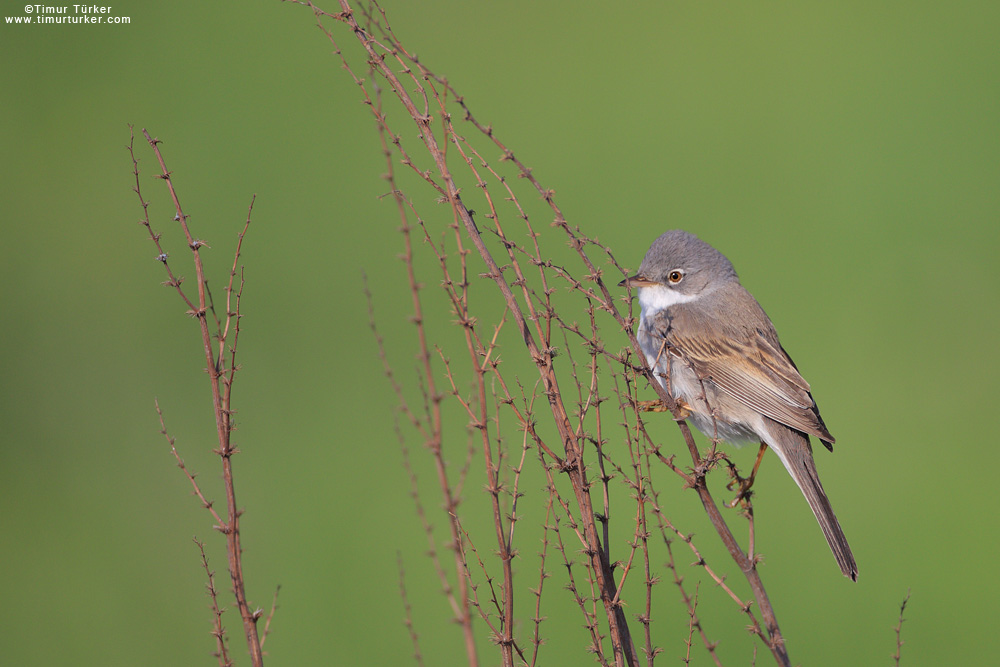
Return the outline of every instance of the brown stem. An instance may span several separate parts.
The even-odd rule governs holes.
[[[517,259],[525,257],[541,269],[550,268],[604,312],[608,312],[627,333],[633,353],[645,359],[633,332],[633,320],[618,308],[598,270],[584,250],[590,244],[603,249],[617,268],[609,249],[574,232],[555,203],[552,192],[543,188],[530,172],[495,136],[492,129],[477,122],[445,79],[435,76],[399,45],[386,24],[383,44],[374,37],[370,26],[359,26],[349,0],[339,0],[341,12],[331,15],[303,0],[317,15],[335,18],[349,27],[365,51],[370,66],[385,79],[419,130],[419,137],[435,167],[421,172],[403,149],[397,136],[386,131],[404,162],[435,189],[451,207],[456,221],[487,267],[483,276],[493,280],[538,372],[565,453],[558,469],[569,477],[579,512],[579,532],[607,618],[616,665],[635,664],[636,656],[609,561],[610,545],[597,528],[584,461],[584,437],[571,423],[555,371],[550,335],[554,314],[548,298],[549,288],[542,273],[543,290],[538,309]],[[588,288],[542,258],[535,243],[535,253],[528,253],[513,243],[500,227],[492,199],[471,157],[482,158],[454,132],[444,103],[448,94],[466,111],[466,119],[503,150],[502,160],[511,162],[550,206],[556,215],[553,225],[563,230],[588,271],[585,280],[596,282],[596,289]],[[703,460],[686,422],[677,422],[694,464],[694,474],[686,477],[698,494],[718,534],[749,582],[768,632],[765,640],[779,664],[790,664],[774,612],[753,562],[734,539],[704,481],[715,459]],[[503,268],[489,251],[471,212],[463,202],[447,161],[447,147],[456,146],[482,189],[490,209],[486,217],[495,223],[489,231],[497,236],[506,250]],[[676,404],[644,362],[641,371],[676,418],[681,417]],[[457,299],[452,297],[468,336],[473,324],[467,313],[464,286]],[[484,452],[490,451],[485,412],[480,405],[474,420],[483,433]],[[431,96],[441,111],[442,142],[434,135],[435,122],[431,115]],[[497,466],[488,460],[487,465],[491,493],[498,493]],[[476,364],[480,394],[486,364]],[[372,108],[381,127],[386,123],[380,107]],[[504,544],[498,518],[497,525],[502,551],[511,547]],[[594,339],[594,349],[613,359]],[[539,442],[539,449],[556,459],[553,453]],[[481,352],[481,348],[469,342],[470,351]],[[535,241],[537,234],[528,226],[529,236]],[[463,260],[462,286],[466,285]]]
[[[166,182],[176,211],[176,219],[181,227],[194,258],[198,298],[197,308],[190,314],[198,319],[210,382],[219,446],[216,452],[222,460],[223,476],[227,502],[227,519],[220,528],[226,536],[229,567],[234,593],[243,624],[251,657],[254,667],[262,667],[263,661],[257,627],[258,614],[251,609],[246,597],[241,556],[242,552],[239,527],[240,512],[237,507],[231,457],[235,451],[230,444],[230,412],[225,406],[220,384],[223,371],[216,362],[212,341],[212,336],[207,319],[206,279],[199,249],[206,244],[192,236],[184,213],[159,147],[160,142],[143,129],[143,135],[153,150],[161,169],[159,177]],[[235,327],[238,332],[239,325],[237,316]]]
[[[440,490],[444,497],[444,509],[448,519],[458,590],[458,596],[448,595],[462,629],[469,667],[477,667],[479,663],[468,600],[468,582],[464,574],[460,546],[461,536],[456,518],[459,501],[449,478],[443,453],[443,425],[440,403],[441,397],[436,387],[435,375],[431,365],[431,356],[425,328],[419,283],[415,272],[411,232],[406,203],[402,194],[396,187],[394,166],[386,136],[389,132],[388,127],[381,120],[378,124],[379,135],[386,160],[387,172],[386,178],[392,187],[404,238],[405,252],[403,258],[406,269],[418,342],[418,358],[421,364],[429,404],[426,419],[428,427],[428,439],[426,444],[433,457]],[[375,107],[376,115],[381,118],[381,95],[377,94]]]
[[[564,470],[570,478],[583,523],[587,554],[596,577],[600,598],[606,611],[617,665],[636,665],[635,653],[624,612],[616,600],[617,592],[613,576],[596,528],[584,465],[581,445],[572,427],[562,399],[553,365],[551,349],[541,352],[521,308],[497,263],[486,246],[467,207],[463,204],[445,157],[430,126],[431,119],[426,110],[419,110],[394,71],[376,49],[374,39],[358,25],[348,0],[340,0],[342,12],[336,17],[348,24],[369,56],[369,61],[388,82],[419,128],[420,137],[433,160],[443,182],[446,196],[461,224],[488,269],[488,276],[494,280],[537,367],[566,453],[567,465]]]

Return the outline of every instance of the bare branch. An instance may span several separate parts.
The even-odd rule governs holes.
[[[181,288],[181,282],[170,269],[167,256],[160,244],[160,235],[152,230],[149,218],[149,204],[141,193],[138,162],[133,149],[134,133],[130,133],[129,153],[132,159],[136,193],[143,211],[143,222],[159,253],[157,259],[163,263],[168,276],[167,285],[174,287],[187,307],[187,313],[198,321],[210,384],[218,447],[215,451],[221,459],[226,500],[226,519],[221,517],[202,493],[193,475],[188,471],[176,450],[163,422],[163,416],[157,404],[162,430],[180,467],[192,484],[203,505],[212,513],[217,529],[226,536],[229,571],[238,608],[242,618],[247,642],[253,664],[257,667],[264,665],[257,627],[260,612],[251,609],[245,591],[239,523],[241,512],[237,506],[231,456],[237,452],[230,440],[233,429],[230,401],[233,377],[236,370],[236,342],[239,331],[239,307],[243,284],[241,280],[234,307],[231,302],[233,282],[237,269],[243,238],[250,223],[251,203],[245,227],[239,236],[228,287],[224,328],[214,309],[200,251],[208,245],[193,236],[160,148],[160,140],[153,138],[144,128],[142,132],[160,167],[158,178],[165,182],[175,210],[174,221],[178,222],[192,255],[196,275],[197,303],[193,303]],[[213,314],[216,326],[217,350],[213,344],[208,318],[209,311]],[[228,375],[224,361],[227,343],[230,349]],[[227,341],[231,325],[233,330],[232,341]]]
[[[896,650],[892,657],[893,657],[896,667],[899,667],[901,655],[901,648],[904,643],[901,637],[902,625],[904,621],[904,612],[911,595],[909,589],[901,604],[899,614],[897,627],[895,627],[896,643]]]

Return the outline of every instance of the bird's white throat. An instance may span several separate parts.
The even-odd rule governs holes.
[[[641,309],[643,313],[650,313],[657,312],[675,305],[694,301],[698,296],[683,294],[664,285],[651,285],[638,288],[638,298]]]

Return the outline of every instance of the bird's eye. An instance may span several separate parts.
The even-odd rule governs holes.
[[[668,281],[672,284],[676,284],[682,281],[684,275],[682,271],[678,270],[672,270],[668,275]]]

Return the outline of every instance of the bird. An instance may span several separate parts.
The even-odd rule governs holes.
[[[751,485],[762,457],[768,448],[774,451],[805,497],[844,575],[856,582],[858,569],[855,558],[818,476],[809,436],[817,438],[832,453],[835,440],[823,421],[808,384],[782,346],[773,324],[755,298],[744,288],[731,262],[718,250],[687,231],[673,230],[664,233],[651,244],[636,274],[625,278],[618,286],[637,289],[641,312],[636,337],[652,373],[679,405],[683,414],[707,437],[739,446],[748,442],[760,442],[758,460],[748,481]]]

